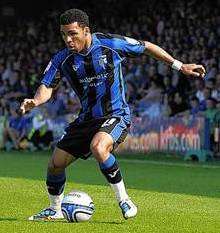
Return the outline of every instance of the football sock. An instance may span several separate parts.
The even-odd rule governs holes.
[[[50,207],[55,210],[61,210],[61,205],[64,195],[62,192],[60,195],[54,195],[48,194],[50,202]]]
[[[59,209],[61,208],[61,204],[63,197],[63,192],[65,184],[66,178],[65,171],[62,173],[57,175],[49,174],[48,172],[47,176],[47,180],[46,182],[49,195],[49,198],[51,203],[51,207],[55,209]]]
[[[101,171],[106,178],[115,193],[116,197],[116,198],[119,202],[123,200],[128,198],[127,191],[126,193],[125,187],[120,170],[117,162],[114,156],[115,155],[110,154],[107,160],[103,161],[105,162],[99,164],[100,166]]]
[[[115,157],[111,154],[110,154],[107,160],[106,160],[102,163],[99,164],[100,166],[101,171],[108,181],[110,183],[114,184],[120,182],[122,178],[120,171],[120,170],[116,161]]]
[[[123,179],[118,183],[114,184],[110,184],[111,187],[115,193],[116,198],[118,202],[122,202],[120,201],[124,200],[128,199],[128,194],[127,194],[123,180]]]

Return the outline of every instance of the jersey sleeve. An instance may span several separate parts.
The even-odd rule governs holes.
[[[129,37],[117,35],[115,34],[108,34],[104,35],[98,37],[100,37],[101,44],[102,44],[115,50],[123,57],[134,57],[139,56],[143,54],[145,49],[145,45],[144,41],[137,40]]]
[[[43,74],[43,77],[41,81],[41,84],[43,84],[47,87],[54,88],[58,85],[61,79],[61,72],[60,67],[62,63],[65,58],[66,57],[64,52],[59,52],[51,59],[46,68]]]

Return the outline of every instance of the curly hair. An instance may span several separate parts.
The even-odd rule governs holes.
[[[85,27],[85,26],[89,27],[89,17],[86,12],[83,11],[79,9],[69,9],[60,15],[60,25],[65,25],[70,24],[74,22],[78,22],[78,23],[81,27]]]

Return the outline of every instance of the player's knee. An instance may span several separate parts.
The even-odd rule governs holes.
[[[90,148],[92,152],[94,155],[99,157],[106,154],[107,152],[108,154],[108,150],[105,144],[100,141],[98,142],[93,142],[91,143]]]
[[[65,166],[64,166],[61,164],[57,163],[53,160],[51,160],[48,164],[48,172],[51,174],[57,174],[63,172],[65,170]]]

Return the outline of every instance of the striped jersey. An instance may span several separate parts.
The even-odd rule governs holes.
[[[123,118],[127,124],[130,124],[130,111],[125,96],[124,82],[123,77],[121,63],[127,57],[133,57],[143,54],[145,49],[144,42],[130,38],[112,34],[94,33],[92,35],[92,43],[85,54],[73,52],[66,48],[56,53],[51,60],[45,70],[41,83],[48,87],[54,88],[58,83],[61,78],[65,77],[74,91],[78,96],[81,103],[81,110],[76,121],[80,122],[108,116],[119,116]],[[59,77],[55,74],[59,72]]]

